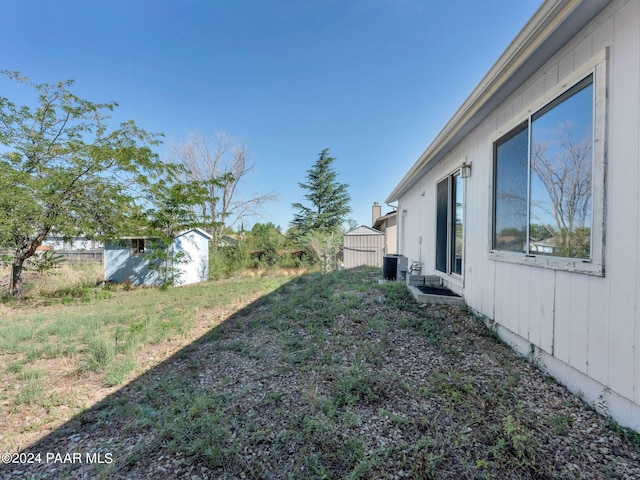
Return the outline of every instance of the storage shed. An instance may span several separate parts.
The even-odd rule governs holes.
[[[359,226],[344,235],[343,247],[344,265],[345,268],[354,268],[360,266],[365,266],[382,267],[382,263],[384,254],[384,233],[371,227],[363,226]]]
[[[162,279],[157,268],[152,268],[148,254],[154,243],[153,238],[137,237],[128,237],[105,243],[104,258],[105,280],[118,283],[129,282],[133,285],[156,286],[162,284]],[[212,238],[209,234],[197,227],[180,233],[174,237],[171,247],[179,260],[173,266],[175,274],[175,285],[180,286],[208,280],[209,242]]]

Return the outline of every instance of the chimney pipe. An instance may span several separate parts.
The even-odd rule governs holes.
[[[374,202],[372,209],[372,226],[374,226],[376,221],[382,216],[381,213],[381,206],[378,202]]]

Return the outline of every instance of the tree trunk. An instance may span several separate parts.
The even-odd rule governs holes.
[[[18,261],[12,265],[11,276],[10,280],[9,289],[10,295],[16,298],[22,297],[22,277],[23,261]]]
[[[9,294],[15,298],[20,298],[22,295],[22,272],[25,261],[35,255],[37,249],[42,243],[52,228],[48,226],[43,228],[37,236],[32,240],[27,239],[24,244],[16,249],[14,254],[9,287]]]

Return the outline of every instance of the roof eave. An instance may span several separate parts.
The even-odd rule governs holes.
[[[396,202],[425,173],[473,128],[521,85],[524,81],[544,64],[556,51],[590,22],[612,0],[547,0],[540,7],[461,106],[387,198],[386,203]]]

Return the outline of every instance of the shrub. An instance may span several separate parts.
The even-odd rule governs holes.
[[[236,246],[216,247],[211,247],[209,258],[209,278],[215,280],[231,276],[240,271],[249,267],[251,261],[249,252],[247,247],[242,243]]]
[[[309,268],[317,263],[316,257],[312,255],[306,250],[288,250],[282,252],[278,260],[278,266],[281,268]]]

